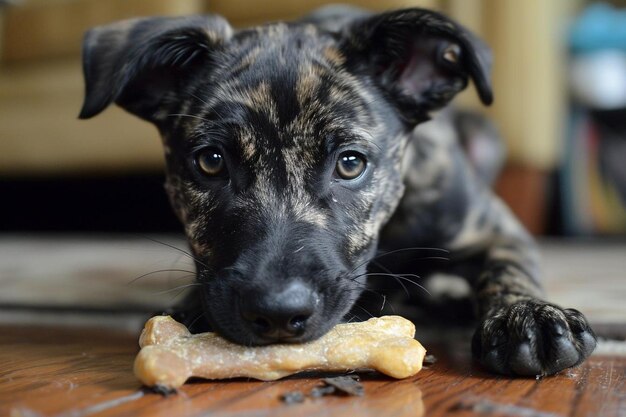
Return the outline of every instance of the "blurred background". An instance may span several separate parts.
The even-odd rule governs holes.
[[[98,231],[167,232],[180,230],[162,191],[162,151],[156,129],[114,107],[89,122],[77,120],[83,92],[80,57],[81,36],[89,27],[136,16],[218,13],[228,18],[236,28],[272,20],[296,18],[328,2],[323,0],[274,0],[261,2],[245,0],[0,0],[0,189],[1,201],[0,231]],[[626,23],[625,1],[602,3],[580,0],[357,0],[345,2],[377,10],[411,6],[429,7],[445,12],[481,36],[493,48],[495,105],[488,109],[481,109],[472,87],[455,101],[458,107],[488,114],[502,136],[507,150],[506,162],[495,188],[534,234],[578,236],[623,235],[626,231]]]

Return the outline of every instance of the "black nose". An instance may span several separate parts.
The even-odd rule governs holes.
[[[241,303],[241,313],[243,318],[249,322],[254,332],[268,341],[278,341],[282,339],[288,339],[302,335],[306,329],[307,321],[313,313],[318,298],[312,289],[302,282],[296,281],[290,283],[287,287],[279,291],[263,294],[252,292],[242,294]]]

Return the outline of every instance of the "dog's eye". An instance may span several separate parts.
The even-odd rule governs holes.
[[[197,155],[196,160],[197,165],[204,174],[210,176],[216,176],[222,174],[225,168],[224,158],[220,150],[216,148],[211,147],[202,151]]]
[[[350,180],[358,178],[364,171],[366,167],[366,161],[363,155],[353,151],[348,151],[340,154],[336,166],[336,172],[339,177],[346,180]]]

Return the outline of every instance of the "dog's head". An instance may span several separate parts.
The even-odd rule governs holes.
[[[376,250],[379,231],[392,214],[402,195],[401,161],[404,148],[415,125],[427,119],[429,112],[443,106],[472,79],[483,102],[490,103],[489,60],[481,43],[463,28],[437,13],[414,8],[356,19],[340,30],[326,30],[309,23],[278,23],[235,32],[221,16],[135,19],[88,31],[84,44],[86,97],[80,118],[94,117],[112,102],[158,126],[164,142],[167,170],[166,190],[183,225],[195,256],[208,320],[224,336],[238,343],[261,344],[276,341],[305,341],[320,336],[343,317],[363,289],[366,264]]]

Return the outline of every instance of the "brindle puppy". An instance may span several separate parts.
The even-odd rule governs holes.
[[[258,345],[280,341],[300,342],[317,338],[342,320],[364,288],[367,263],[375,255],[381,236],[386,247],[427,246],[448,249],[452,264],[464,265],[480,322],[473,341],[474,356],[494,372],[519,375],[551,374],[580,363],[593,351],[597,340],[581,313],[545,302],[540,285],[536,245],[509,211],[476,176],[458,142],[448,135],[415,137],[414,128],[447,103],[472,80],[483,103],[491,104],[490,57],[487,48],[464,28],[440,14],[422,9],[409,9],[371,15],[358,9],[325,9],[299,22],[271,24],[235,32],[221,16],[136,19],[89,30],[84,41],[85,102],[80,117],[89,119],[113,103],[156,125],[162,135],[166,159],[166,190],[187,234],[197,265],[198,292],[208,324],[225,337],[237,343]]]

